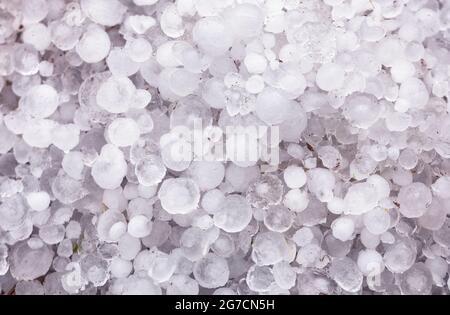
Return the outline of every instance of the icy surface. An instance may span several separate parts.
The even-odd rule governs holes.
[[[370,294],[449,295],[450,229],[450,1],[437,0],[0,0],[0,293],[21,295],[84,294],[293,294]]]

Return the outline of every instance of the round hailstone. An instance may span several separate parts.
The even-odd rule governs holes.
[[[126,232],[127,228],[126,224],[126,220],[122,213],[118,211],[114,210],[107,210],[101,214],[98,218],[96,225],[97,232],[98,236],[101,241],[110,242],[114,242],[118,241],[121,236]]]
[[[124,177],[127,172],[127,164],[125,160],[123,152],[112,144],[105,144],[102,148],[99,157],[95,161],[92,167],[91,174],[94,180],[101,188],[106,189],[114,189],[120,186]]]
[[[83,186],[83,182],[74,179],[61,171],[56,177],[51,184],[51,187],[54,197],[62,203],[65,204],[69,204],[81,199],[86,196],[87,190]]]
[[[338,64],[332,63],[322,64],[317,73],[316,79],[316,83],[319,88],[325,91],[331,91],[340,89],[344,84],[345,76],[345,72],[342,66]]]
[[[430,230],[435,231],[439,230],[445,222],[446,216],[447,214],[446,209],[443,205],[443,201],[439,198],[434,197],[426,213],[418,219],[418,224],[423,227]]]
[[[140,64],[132,59],[131,58],[128,53],[125,49],[119,48],[113,48],[109,53],[108,58],[107,56],[106,62],[110,71],[114,76],[119,77],[127,77],[131,76],[135,74],[139,71]]]
[[[116,256],[111,260],[110,269],[110,270],[112,277],[119,278],[124,278],[130,275],[131,271],[133,270],[133,266],[132,262],[128,261]]]
[[[6,231],[13,230],[18,228],[24,223],[27,216],[28,208],[23,197],[19,194],[15,194],[9,197],[2,198],[2,202],[0,205],[0,228]]]
[[[292,107],[292,103],[287,98],[283,92],[273,88],[267,87],[257,96],[256,103],[256,113],[259,118],[267,124],[272,125],[279,124],[288,119]]]
[[[128,227],[128,233],[132,236],[138,238],[142,238],[148,236],[151,232],[152,224],[150,220],[145,216],[143,215],[137,215],[133,217],[129,220]]]
[[[432,201],[432,195],[430,189],[424,184],[419,182],[415,182],[410,184],[406,186],[401,187],[398,195],[397,200],[400,205],[399,211],[403,214],[402,215],[408,218],[416,218],[420,217],[425,214]]]
[[[207,212],[211,214],[213,214],[218,211],[224,202],[225,200],[225,195],[221,190],[217,189],[213,189],[204,193],[201,202],[201,207]]]
[[[170,72],[169,79],[169,87],[172,93],[176,94],[176,95],[181,97],[185,97],[193,93],[198,87],[200,80],[199,74],[192,73],[184,69],[180,69],[176,68],[178,69],[174,69]]]
[[[359,269],[357,265],[352,259],[346,257],[342,258],[334,259],[331,264],[329,272],[332,279],[345,291],[354,293],[359,291],[362,285],[363,279],[363,275]]]
[[[404,59],[398,59],[392,64],[391,73],[392,78],[395,82],[399,83],[403,83],[414,75],[416,71],[415,67],[413,63]]]
[[[82,28],[69,25],[63,21],[58,20],[49,23],[48,28],[49,28],[52,42],[57,48],[63,51],[68,51],[74,48],[77,44],[82,34]]]
[[[168,285],[166,291],[166,295],[198,295],[199,291],[199,287],[198,282],[186,275],[182,274],[176,274],[171,277]]]
[[[365,226],[369,232],[375,235],[380,235],[387,231],[390,227],[391,223],[391,218],[389,214],[388,210],[384,209],[380,207],[377,207],[364,214],[363,221]]]
[[[229,279],[230,273],[227,261],[223,258],[209,252],[205,257],[200,260],[196,262],[193,268],[193,274],[199,285],[205,288],[215,288],[220,287],[225,285]]]
[[[136,88],[131,80],[125,77],[120,77],[112,76],[101,84],[97,92],[96,97],[97,104],[108,112],[113,113],[122,113],[127,112],[135,94]]]
[[[263,232],[257,234],[253,243],[252,255],[252,259],[256,264],[260,266],[269,265],[273,265],[282,261],[283,261],[285,256],[288,251],[288,245],[283,235],[283,234],[275,232],[270,231],[268,232]]]
[[[246,277],[246,282],[250,290],[257,292],[268,292],[275,283],[275,280],[271,268],[264,266],[260,266],[254,265],[248,269]]]
[[[283,184],[277,176],[273,175],[262,175],[260,179],[251,184],[247,190],[246,198],[249,203],[253,206],[257,208],[264,208],[271,205],[275,205],[280,203],[282,199],[283,191]]]
[[[268,63],[266,58],[262,55],[257,53],[251,52],[249,52],[244,59],[244,63],[249,73],[254,74],[259,74],[263,73],[266,69]]]
[[[85,33],[82,36],[80,40],[76,46],[76,51],[79,56],[84,62],[89,63],[96,63],[101,61],[108,56],[111,47],[111,43],[108,34],[100,27],[93,25],[94,26],[89,26]]]
[[[13,65],[15,71],[22,75],[27,76],[36,74],[39,70],[39,63],[40,63],[38,51],[31,45],[27,44],[20,44],[15,47],[12,57]]]
[[[71,151],[64,155],[61,165],[64,171],[71,177],[77,180],[81,180],[83,177],[84,163],[83,159],[84,157],[82,153],[78,151]]]
[[[264,216],[264,225],[271,231],[282,233],[287,231],[292,226],[294,218],[292,214],[287,207],[279,206],[271,206],[267,211]]]
[[[303,191],[299,189],[292,189],[288,191],[284,197],[283,204],[286,207],[295,212],[301,212],[306,209],[309,203],[309,199],[307,191]]]
[[[254,37],[259,35],[262,31],[264,23],[264,14],[261,9],[261,8],[256,5],[248,3],[242,3],[237,5],[224,14],[230,27],[236,37],[244,39]]]
[[[42,211],[48,208],[48,207],[50,203],[50,197],[47,192],[43,191],[38,191],[40,192],[31,192],[26,195],[26,199],[30,208],[36,211]]]
[[[128,40],[124,48],[125,51],[129,58],[135,62],[140,62],[138,63],[144,62],[151,58],[153,53],[153,49],[152,46],[149,41],[144,38],[135,38],[137,39],[132,39]]]
[[[55,121],[47,119],[42,119],[40,120],[33,120],[27,125],[25,130],[23,134],[23,139],[29,146],[39,148],[46,148],[51,145],[53,138],[54,130],[57,125]]]
[[[331,223],[332,234],[335,238],[343,242],[353,239],[353,234],[355,230],[355,224],[353,220],[351,218],[347,217],[340,217],[335,220]]]
[[[51,43],[51,35],[49,30],[46,25],[41,23],[37,23],[26,26],[22,34],[22,39],[24,43],[32,45],[36,50],[43,51],[49,47]]]
[[[166,168],[163,163],[160,157],[156,155],[149,155],[137,162],[135,166],[135,173],[138,180],[141,185],[146,186],[152,186],[156,185],[162,181],[166,174]]]
[[[450,176],[443,176],[439,178],[432,184],[431,188],[433,192],[433,194],[441,198],[446,199],[450,198]]]
[[[409,240],[400,240],[389,246],[384,254],[383,259],[386,267],[393,273],[402,273],[409,269],[414,263],[416,259],[417,253],[416,244]]]
[[[295,286],[296,278],[296,272],[294,268],[290,266],[291,265],[287,262],[283,261],[274,265],[272,269],[274,279],[277,285],[279,286],[283,289],[288,290]]]
[[[13,247],[8,258],[9,259],[11,275],[17,280],[33,280],[46,274],[50,270],[54,255],[53,251],[45,244],[38,248],[31,249],[27,242],[20,242]]]
[[[124,15],[128,8],[118,0],[81,0],[80,4],[83,11],[92,21],[101,25],[108,26],[114,26],[122,22]]]
[[[198,185],[201,191],[205,191],[213,189],[220,185],[224,179],[225,173],[225,168],[223,163],[215,161],[194,161],[185,172],[187,176],[194,180]]]
[[[226,196],[223,202],[214,213],[214,217],[213,218],[215,226],[216,226],[229,233],[234,233],[242,231],[250,222],[252,218],[252,209],[244,197],[235,194]]]
[[[218,17],[205,17],[197,21],[192,31],[193,41],[207,54],[213,56],[219,56],[224,55],[233,44],[233,38],[226,25],[223,20]]]
[[[58,92],[51,86],[46,84],[37,85],[28,90],[28,92],[20,99],[19,106],[21,110],[30,115],[36,118],[45,118],[51,116],[56,110],[58,108],[59,102]]]
[[[133,119],[127,118],[116,118],[107,128],[107,136],[109,141],[113,144],[119,147],[125,147],[130,146],[136,142],[139,138],[140,134],[140,130],[138,125]]]
[[[428,268],[424,263],[416,263],[407,271],[400,275],[400,289],[403,295],[430,295],[433,287],[433,279],[432,274]]]
[[[265,83],[263,77],[259,75],[253,75],[247,79],[245,86],[246,91],[252,94],[257,94],[263,91],[265,86]]]
[[[120,237],[120,238],[118,242],[118,248],[120,257],[126,260],[133,260],[141,250],[141,243],[139,239],[131,236],[130,234],[126,233]]]
[[[345,214],[354,215],[360,215],[365,213],[371,210],[377,206],[378,200],[377,196],[377,192],[374,186],[368,183],[356,183],[349,188],[344,198],[344,201],[346,205],[346,209],[344,211]]]
[[[200,198],[200,191],[196,183],[192,180],[188,178],[171,178],[165,180],[162,184],[158,193],[162,208],[172,214],[186,214],[191,212],[197,208]]]
[[[384,265],[383,258],[377,251],[370,249],[366,249],[368,250],[363,250],[359,252],[357,260],[357,264],[363,275],[368,276],[375,276],[381,274],[384,270]]]
[[[316,198],[323,202],[327,202],[331,200],[334,195],[333,191],[336,182],[334,174],[330,170],[323,168],[315,168],[307,171],[307,185],[310,192],[316,196]]]
[[[22,4],[20,8],[20,12],[22,16],[24,24],[32,24],[37,23],[45,19],[49,12],[49,5],[48,1],[44,0],[30,0],[26,1],[21,1]]]
[[[346,101],[343,107],[343,114],[345,118],[349,121],[351,125],[363,129],[367,129],[375,123],[379,118],[381,114],[382,109],[377,100],[374,96],[367,94],[360,94],[356,93],[346,99]]]
[[[303,186],[306,182],[307,181],[307,177],[305,172],[303,168],[296,165],[290,165],[284,170],[283,174],[284,180],[286,184],[289,188],[299,188]]]
[[[399,99],[406,101],[409,108],[413,108],[420,109],[424,107],[428,103],[429,99],[429,93],[423,81],[415,77],[411,77],[402,83],[399,90],[399,96],[398,94]]]
[[[63,125],[57,125],[53,130],[52,144],[61,150],[65,152],[69,152],[70,150],[74,148],[78,145],[79,141],[80,130],[78,126],[74,124],[67,124]]]
[[[179,13],[175,4],[169,4],[162,13],[160,17],[160,23],[161,29],[166,36],[173,38],[177,38],[182,36],[185,32],[185,28],[183,24],[183,20]]]

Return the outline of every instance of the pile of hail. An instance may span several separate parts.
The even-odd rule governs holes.
[[[449,294],[450,247],[450,0],[0,0],[0,293],[5,294],[327,294]],[[226,149],[254,153],[251,159],[233,155],[214,159],[225,138]],[[229,137],[228,129],[241,130],[237,137]],[[246,135],[242,130],[259,130]]]

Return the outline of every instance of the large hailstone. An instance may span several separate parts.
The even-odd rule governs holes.
[[[94,180],[101,188],[106,189],[114,189],[120,186],[121,183],[127,172],[127,164],[125,160],[123,152],[112,144],[107,144],[102,147],[99,157],[95,161],[92,167],[91,173]]]
[[[54,254],[52,250],[46,245],[42,243],[40,247],[34,248],[30,248],[27,242],[20,242],[14,246],[10,254],[9,259],[11,273],[14,278],[18,280],[33,280],[46,274],[49,270],[53,260]]]

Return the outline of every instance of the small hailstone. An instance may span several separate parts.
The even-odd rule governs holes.
[[[27,195],[26,197],[29,207],[35,211],[42,211],[48,208],[48,207],[50,203],[50,196],[45,191],[41,191],[39,192],[32,192],[28,194]]]
[[[118,246],[120,257],[127,260],[131,260],[134,259],[141,249],[141,243],[139,239],[134,237],[127,233],[126,233],[122,235],[118,241]]]
[[[252,206],[257,207],[265,207],[278,204],[281,202],[283,191],[283,185],[280,179],[273,175],[264,175],[258,180],[251,185],[250,185],[247,191],[247,199]]]
[[[246,91],[253,94],[257,94],[263,91],[265,86],[265,83],[263,77],[259,75],[254,75],[250,77],[249,77],[246,82],[245,85]]]
[[[381,235],[389,229],[391,222],[391,218],[387,210],[380,207],[376,207],[363,215],[363,221],[365,226],[370,233],[377,235]]]
[[[267,66],[267,59],[262,55],[255,53],[251,52],[246,55],[246,56],[244,60],[244,63],[249,73],[254,74],[259,74],[264,73],[265,70]]]
[[[338,218],[332,222],[331,227],[333,236],[338,239],[344,242],[352,239],[355,228],[355,226],[354,222],[351,218],[345,217],[340,217]]]
[[[53,130],[53,137],[52,142],[56,147],[65,152],[69,151],[78,145],[79,141],[80,130],[78,126],[74,124],[66,124],[64,125],[57,125]]]
[[[154,186],[162,181],[166,174],[166,168],[163,163],[160,157],[156,155],[148,155],[137,163],[135,166],[135,173],[138,180],[141,185],[146,186]]]
[[[228,12],[227,20],[232,22],[230,24],[231,29],[236,37],[244,39],[254,37],[260,34],[264,25],[264,14],[262,9],[255,4],[247,3],[239,3],[233,8]]]
[[[344,69],[340,65],[333,63],[329,63],[327,64],[323,64],[319,69],[317,73],[316,82],[317,86],[321,89],[325,91],[331,91],[336,90],[342,87],[344,83],[345,75]]]
[[[250,206],[246,200],[242,196],[236,195],[228,195],[225,199],[221,205],[217,209],[214,213],[213,221],[216,226],[222,229],[227,232],[231,233],[235,233],[241,231],[249,224],[252,217],[252,210]]]
[[[252,291],[259,292],[268,292],[275,283],[275,281],[272,270],[266,266],[262,266],[255,265],[249,268],[246,276],[246,282],[248,286]]]
[[[165,35],[171,38],[177,38],[183,36],[184,32],[185,32],[185,28],[183,24],[183,20],[179,13],[175,4],[169,4],[164,10],[161,15],[160,19],[160,23],[161,29]]]
[[[109,269],[110,271],[112,276],[116,278],[124,278],[128,276],[131,272],[133,267],[131,262],[127,260],[123,259],[119,257],[114,257],[111,262]]]
[[[411,77],[403,82],[400,87],[399,94],[399,99],[407,102],[409,108],[422,108],[428,103],[429,99],[429,93],[423,81],[415,77]]]
[[[197,184],[192,180],[188,178],[171,178],[165,180],[162,184],[158,193],[158,196],[161,202],[162,207],[168,212],[172,214],[186,214],[191,212],[197,208],[199,202],[200,196],[200,191]]]
[[[333,198],[333,190],[336,182],[335,177],[333,173],[327,169],[321,168],[313,168],[307,172],[307,184],[309,191],[317,197],[320,201],[327,202]]]
[[[432,199],[432,195],[430,189],[424,184],[419,182],[415,182],[401,188],[398,195],[397,200],[400,205],[399,211],[406,217],[413,218],[420,217],[426,213],[427,209],[431,203]]]
[[[286,240],[282,234],[275,232],[270,231],[268,232],[258,233],[253,243],[252,258],[255,263],[260,266],[267,265],[272,265],[282,261],[284,256],[288,250],[288,246]]]
[[[199,285],[205,288],[215,288],[219,287],[224,286],[229,279],[230,272],[229,267],[227,261],[223,258],[211,253],[209,253],[203,258],[195,263],[193,271],[194,276],[197,281]]]
[[[26,143],[32,147],[41,148],[45,148],[49,147],[52,142],[53,138],[53,134],[54,130],[57,125],[55,121],[47,119],[43,119],[39,120],[35,120],[31,121],[29,125],[27,125],[25,130],[23,134],[23,139]]]
[[[20,108],[26,113],[36,118],[45,118],[51,116],[56,110],[59,104],[58,92],[52,86],[45,84],[32,87],[20,101],[19,104]]]
[[[376,207],[378,201],[377,194],[375,187],[367,183],[356,183],[349,188],[344,198],[344,202],[346,203],[346,208],[343,213],[354,215],[358,215],[363,214],[371,210]]]
[[[124,156],[123,152],[112,144],[105,144],[102,148],[99,156],[94,163],[91,170],[91,173],[94,180],[101,188],[106,189],[114,189],[120,186],[122,182],[123,178],[126,174],[127,170],[127,165]]]
[[[264,217],[264,224],[269,230],[282,233],[287,231],[292,226],[293,222],[293,216],[291,212],[286,207],[278,206],[271,206],[267,211]]]
[[[292,189],[301,187],[305,184],[307,179],[306,174],[302,168],[298,166],[294,165],[290,165],[285,169],[283,174],[284,178],[284,180],[287,186]]]
[[[215,188],[223,181],[225,174],[225,169],[222,163],[214,161],[209,162],[207,161],[193,161],[190,165],[186,171],[186,175],[195,181],[198,185],[201,191],[211,190]]]
[[[136,62],[144,62],[148,60],[152,55],[153,49],[150,43],[144,38],[138,38],[133,40],[127,41],[127,42],[124,48],[126,53],[130,58],[131,59]]]
[[[109,52],[111,47],[111,43],[110,39],[108,35],[101,27],[95,26],[90,26],[82,36],[80,40],[76,46],[76,51],[80,57],[84,62],[91,63],[97,63],[106,58]]]
[[[446,199],[450,198],[450,177],[448,176],[444,176],[440,177],[435,181],[431,187],[433,194],[441,198]]]
[[[272,88],[266,87],[262,92],[258,94],[256,101],[256,113],[259,118],[266,123],[270,125],[279,124],[288,119],[290,112],[292,108],[292,104],[287,98],[285,94],[280,90]]]
[[[37,23],[26,26],[22,34],[22,38],[24,43],[30,44],[34,46],[37,50],[41,51],[45,50],[50,46],[51,42],[51,37],[49,29],[43,23]]]

